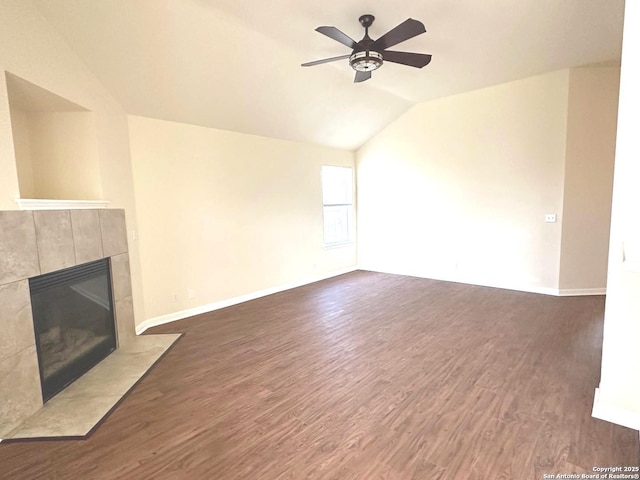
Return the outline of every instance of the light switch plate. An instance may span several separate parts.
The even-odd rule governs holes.
[[[545,222],[548,223],[555,223],[557,220],[557,216],[554,212],[553,214],[545,214]]]

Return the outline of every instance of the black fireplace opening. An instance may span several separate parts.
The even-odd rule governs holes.
[[[44,402],[50,399],[110,354],[116,347],[116,338],[109,258],[35,277],[29,280],[36,342],[43,398]]]

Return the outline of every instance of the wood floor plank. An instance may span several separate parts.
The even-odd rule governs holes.
[[[604,297],[555,297],[377,273],[360,271],[155,328],[152,333],[185,332],[182,339],[88,439],[0,444],[0,479],[218,479],[410,480],[415,479],[540,479],[546,474],[591,472],[595,465],[639,465],[640,459],[637,432],[590,417],[594,389],[599,383]]]

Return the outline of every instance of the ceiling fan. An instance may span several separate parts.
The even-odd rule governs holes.
[[[386,61],[419,68],[426,66],[431,61],[432,55],[386,50],[388,48],[418,35],[426,32],[424,25],[419,21],[409,18],[376,40],[371,39],[368,34],[368,30],[376,18],[371,13],[360,16],[359,21],[365,29],[365,35],[358,43],[335,27],[331,26],[320,26],[315,30],[353,49],[351,54],[323,59],[302,64],[305,67],[341,60],[348,58],[350,66],[356,71],[354,82],[362,82],[371,78],[371,72],[377,69]]]

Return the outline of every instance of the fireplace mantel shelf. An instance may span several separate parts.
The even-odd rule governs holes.
[[[104,200],[69,200],[47,199],[24,199],[20,198],[14,200],[18,205],[20,210],[55,210],[78,209],[104,209],[108,207],[109,202]]]

